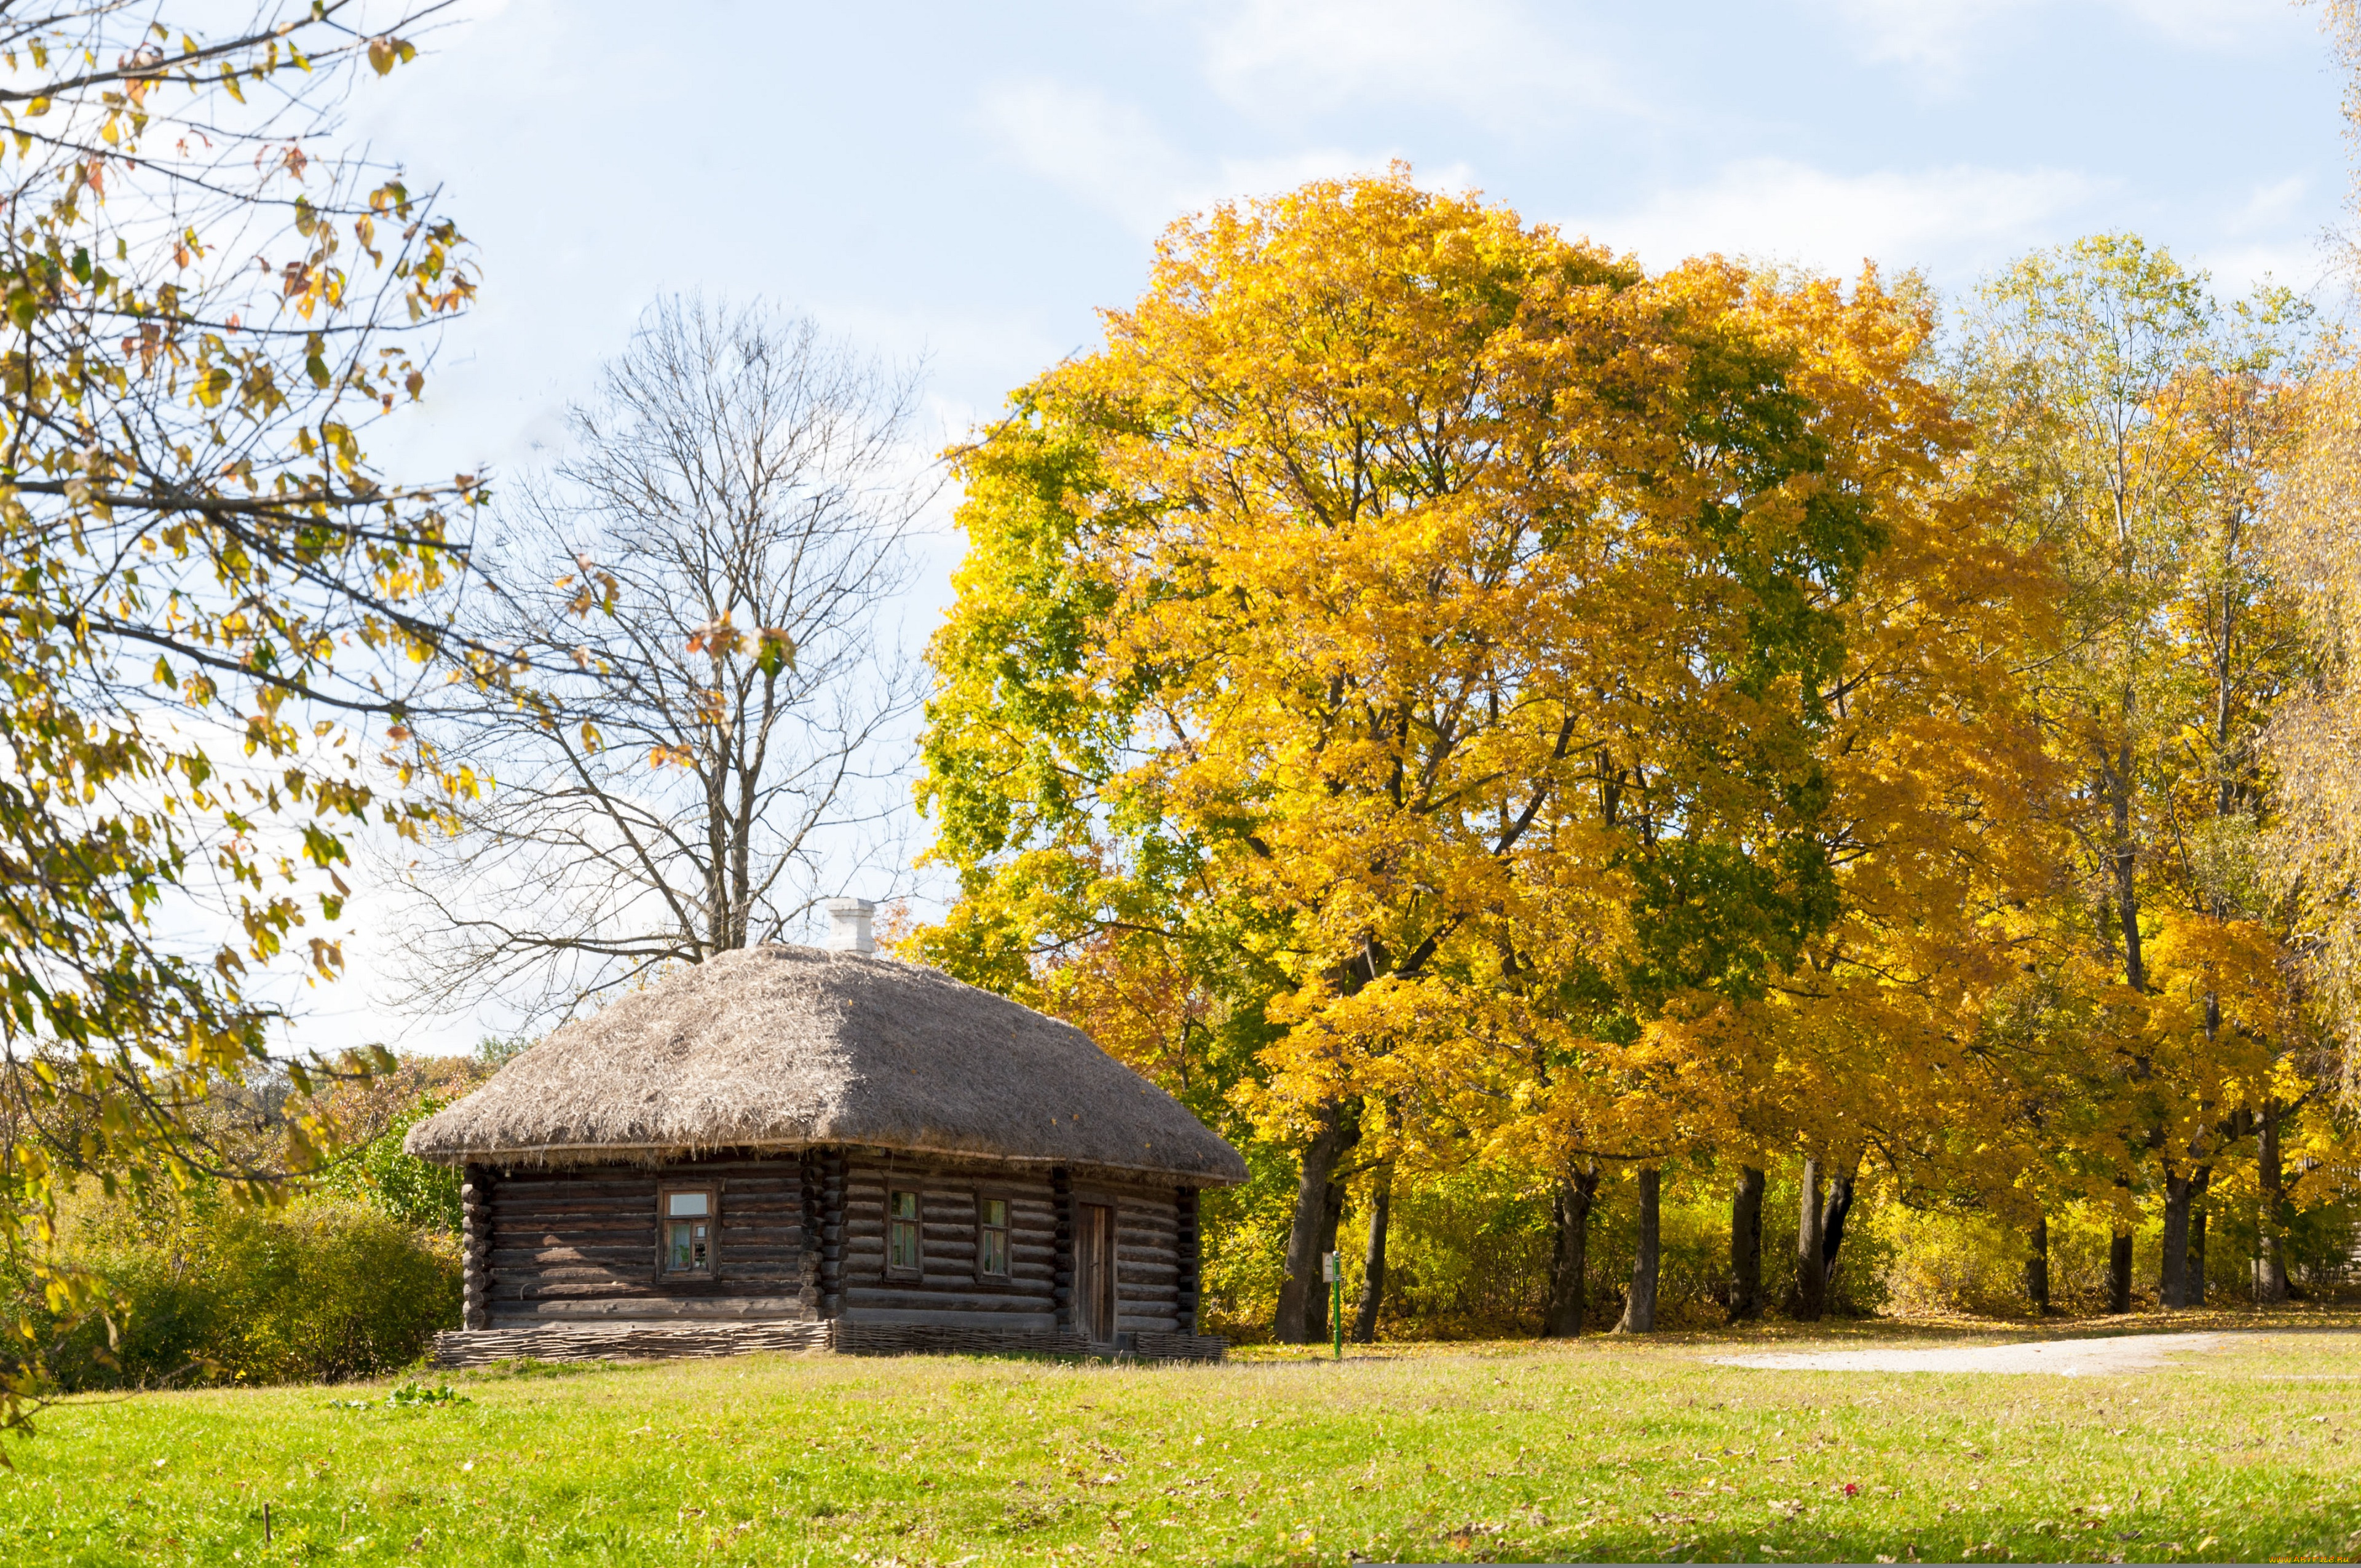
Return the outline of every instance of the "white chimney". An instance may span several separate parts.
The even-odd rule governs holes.
[[[829,918],[829,928],[825,943],[827,949],[868,954],[875,951],[871,925],[875,906],[868,901],[851,898],[838,898],[826,901],[823,905]]]

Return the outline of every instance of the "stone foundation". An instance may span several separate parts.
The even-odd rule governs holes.
[[[447,1331],[435,1335],[428,1360],[439,1367],[470,1366],[527,1357],[547,1361],[714,1357],[766,1351],[832,1351],[846,1354],[1028,1354],[1082,1357],[1095,1354],[1088,1342],[1077,1334],[973,1326],[864,1323],[829,1321],[592,1322]],[[1224,1358],[1227,1341],[1213,1336],[1144,1332],[1120,1336],[1115,1352],[1118,1360],[1218,1362]]]

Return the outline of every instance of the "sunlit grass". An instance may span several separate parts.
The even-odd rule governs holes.
[[[466,1402],[385,1404],[386,1387],[153,1394],[54,1407],[0,1481],[0,1561],[9,1564],[276,1562],[726,1563],[1274,1563],[1375,1559],[2258,1559],[2351,1554],[2361,1537],[2361,1322],[2317,1315],[2318,1331],[2235,1341],[2151,1372],[2080,1377],[1769,1372],[1706,1365],[1700,1355],[1804,1338],[1794,1331],[1548,1347],[1465,1344],[1346,1359],[1265,1352],[1223,1367],[1104,1367],[952,1358],[872,1360],[780,1356],[450,1379]],[[1846,1343],[1927,1333],[1884,1324],[1808,1335]],[[2185,1317],[2123,1328],[2246,1327],[2252,1320]]]

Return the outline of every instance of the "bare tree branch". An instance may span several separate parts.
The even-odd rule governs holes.
[[[495,781],[481,801],[461,805],[462,833],[427,843],[397,874],[418,905],[403,1003],[425,1011],[496,997],[528,1021],[558,1017],[660,967],[795,934],[819,898],[851,888],[875,893],[906,863],[897,727],[914,711],[921,686],[881,616],[909,581],[908,537],[937,481],[909,446],[917,381],[824,337],[809,321],[674,299],[651,307],[627,350],[604,369],[597,396],[573,411],[569,455],[517,490],[480,565],[509,588],[467,630],[477,644],[514,650],[533,695],[522,702],[463,682],[423,721],[447,757]]]

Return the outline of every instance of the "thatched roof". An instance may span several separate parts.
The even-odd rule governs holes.
[[[1192,1184],[1228,1184],[1246,1179],[1242,1157],[1169,1095],[1109,1057],[1076,1028],[926,968],[857,953],[773,945],[719,955],[562,1027],[507,1065],[482,1089],[412,1128],[405,1147],[428,1160],[517,1163],[675,1156],[701,1151],[849,1145],[1158,1173]]]

